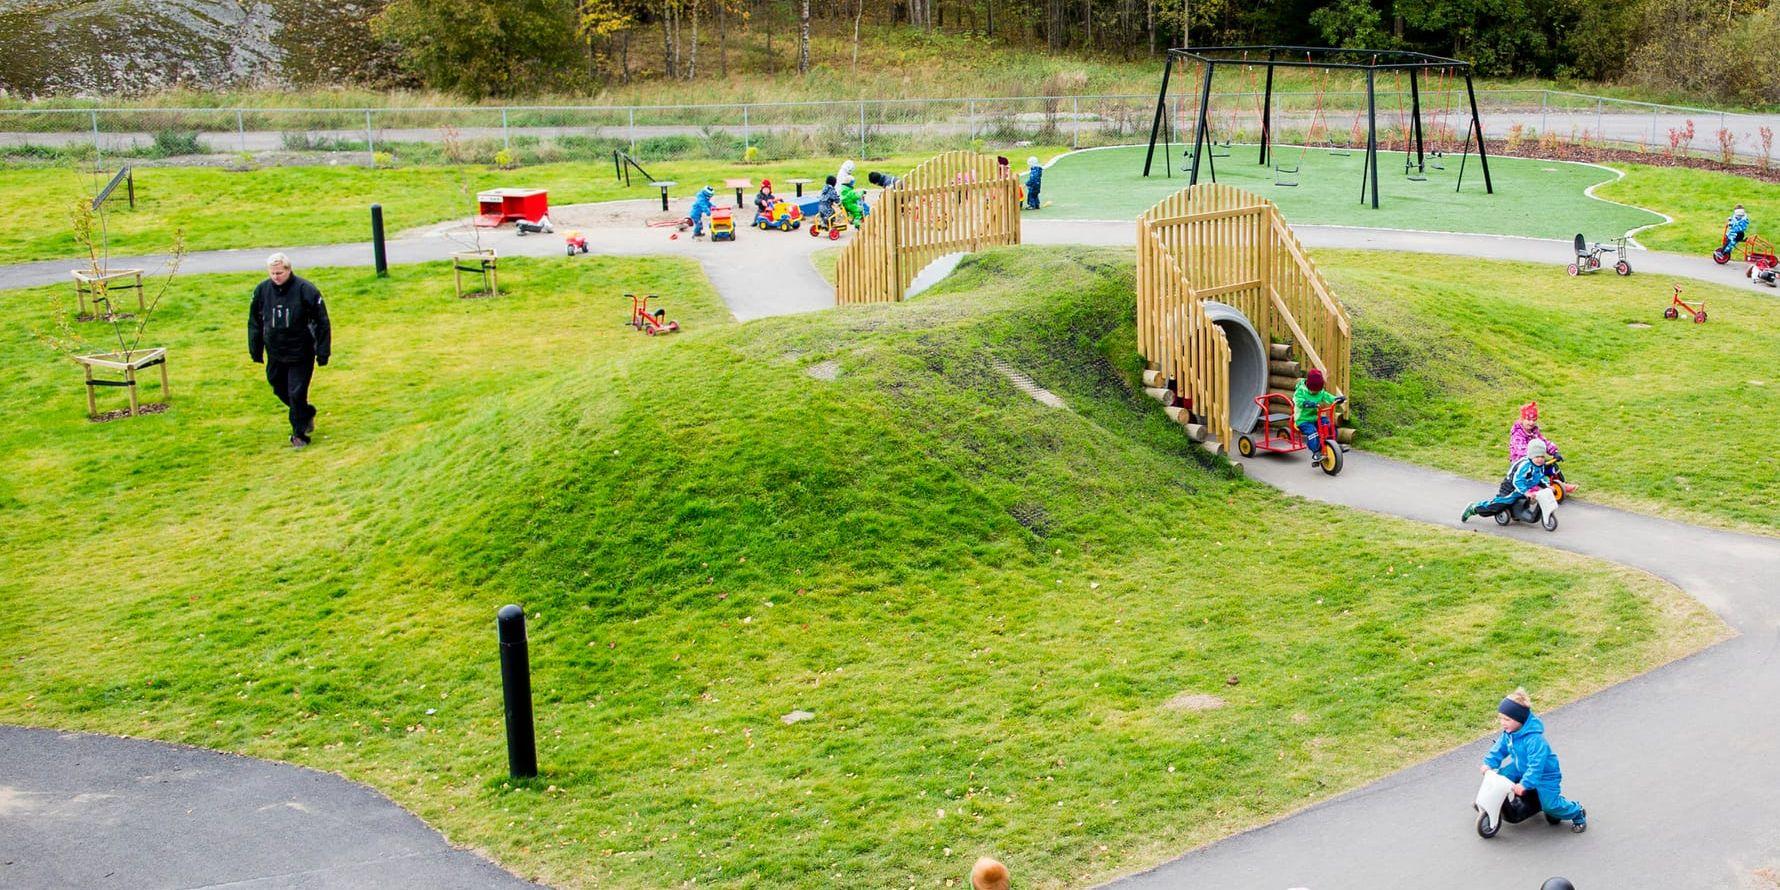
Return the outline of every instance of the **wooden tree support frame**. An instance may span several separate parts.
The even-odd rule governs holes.
[[[127,390],[129,401],[129,416],[139,416],[145,408],[157,405],[170,405],[171,398],[167,367],[167,351],[164,347],[134,352],[128,356],[118,353],[107,353],[79,356],[74,356],[74,360],[82,365],[85,371],[88,415],[90,419],[100,419],[95,392],[98,387],[122,387]],[[161,402],[144,405],[140,400],[138,389],[138,373],[154,366],[160,366],[161,388]],[[122,380],[104,379],[95,376],[95,368],[104,371],[121,372]]]
[[[882,190],[869,218],[843,250],[836,265],[836,303],[843,304],[899,301],[923,267],[944,255],[1020,243],[1019,184],[1010,167],[1003,167],[994,156],[953,150],[925,161],[889,189]]]
[[[1202,302],[1213,299],[1240,310],[1265,341],[1295,344],[1307,365],[1323,370],[1330,390],[1339,395],[1349,392],[1351,331],[1347,314],[1272,201],[1216,182],[1185,188],[1155,205],[1138,219],[1136,300],[1139,352],[1158,369],[1161,379],[1174,380],[1178,397],[1228,453],[1238,432],[1230,427],[1230,347],[1221,328],[1207,319]]]
[[[107,270],[95,273],[92,269],[71,270],[77,297],[77,321],[88,321],[98,319],[99,299],[103,298],[115,310],[115,302],[110,295],[112,291],[134,290],[137,298],[139,312],[145,311],[144,270],[137,268]],[[88,303],[92,303],[92,312],[88,311]]]
[[[455,252],[451,255],[454,273],[454,285],[458,299],[498,297],[498,257],[493,247],[479,250]],[[466,292],[463,286],[464,277],[467,272],[478,277],[474,281],[479,284],[479,289]]]

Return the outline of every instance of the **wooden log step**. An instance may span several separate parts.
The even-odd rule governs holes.
[[[1269,344],[1270,356],[1273,359],[1288,360],[1292,358],[1293,348],[1291,344],[1277,343]]]
[[[1350,427],[1338,428],[1337,435],[1337,441],[1343,444],[1351,444],[1354,438],[1355,430]]]
[[[1157,387],[1145,387],[1144,393],[1160,402],[1165,406],[1173,406],[1177,401],[1175,393],[1170,390]]]
[[[1286,374],[1294,376],[1301,376],[1301,371],[1300,366],[1296,361],[1288,360],[1272,359],[1269,363],[1270,372],[1274,374]]]
[[[1145,388],[1163,388],[1166,382],[1166,379],[1159,370],[1147,369],[1142,373],[1142,383]]]
[[[1186,413],[1184,407],[1174,406],[1165,406],[1164,410],[1169,419],[1178,423],[1184,423]]]
[[[1295,391],[1300,378],[1292,375],[1286,375],[1274,373],[1269,375],[1269,387],[1274,390],[1282,390],[1289,394]]]
[[[1201,448],[1213,455],[1217,455],[1223,452],[1222,443],[1215,440],[1206,440],[1198,443]]]
[[[1189,438],[1195,441],[1203,441],[1206,436],[1206,429],[1205,424],[1189,422],[1183,425]]]

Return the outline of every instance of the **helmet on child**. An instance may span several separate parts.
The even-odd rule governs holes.
[[[1554,877],[1545,881],[1541,886],[1541,890],[1575,890],[1574,885],[1568,879],[1561,877]]]
[[[1325,387],[1325,380],[1323,372],[1319,369],[1313,368],[1308,371],[1305,381],[1305,385],[1310,392],[1317,393],[1322,392]]]
[[[1530,423],[1538,420],[1538,407],[1536,401],[1521,406],[1520,411],[1520,416],[1522,420]]]

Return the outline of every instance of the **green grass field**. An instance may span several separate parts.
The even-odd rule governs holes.
[[[1615,234],[1663,220],[1653,213],[1587,198],[1584,189],[1615,176],[1602,168],[1561,162],[1506,158],[1491,158],[1495,195],[1485,194],[1475,156],[1467,164],[1463,191],[1454,193],[1460,160],[1448,158],[1445,171],[1428,171],[1426,182],[1409,182],[1402,173],[1403,154],[1380,151],[1380,207],[1361,206],[1362,151],[1343,158],[1320,149],[1279,148],[1284,163],[1304,162],[1296,187],[1278,186],[1270,168],[1256,165],[1256,147],[1236,145],[1228,158],[1216,158],[1217,180],[1272,199],[1293,224],[1326,224],[1568,238],[1579,231]],[[1164,177],[1160,145],[1149,178],[1141,177],[1145,146],[1086,151],[1064,156],[1046,171],[1043,187],[1047,216],[1129,221],[1186,184],[1177,145],[1172,178]],[[1208,169],[1201,169],[1201,181],[1208,181]]]
[[[381,282],[359,270],[315,269],[335,318],[335,360],[316,377],[317,444],[299,453],[283,447],[282,413],[245,353],[240,321],[253,275],[184,278],[149,339],[172,348],[173,411],[99,426],[84,420],[79,371],[37,344],[54,288],[8,293],[0,351],[13,375],[0,443],[11,471],[0,480],[0,601],[54,620],[0,624],[0,721],[139,735],[294,761],[369,782],[447,833],[522,873],[562,886],[805,886],[837,874],[874,886],[944,886],[983,852],[1003,856],[1026,887],[1083,886],[1275,817],[1486,732],[1501,691],[1523,683],[1551,706],[1699,647],[1723,630],[1702,608],[1659,580],[1581,558],[1289,499],[1204,462],[1160,411],[1119,379],[1133,372],[1129,251],[1019,249],[984,253],[919,301],[733,325],[688,261],[596,258],[503,264],[508,296],[459,303],[437,265],[398,268]],[[528,608],[543,775],[535,784],[505,781],[493,612],[514,600]],[[686,333],[651,340],[624,327],[623,289],[659,291]],[[1069,411],[1038,406],[989,368],[991,355],[1021,368],[1068,400]],[[1170,709],[1181,693],[1221,696],[1221,710]],[[816,716],[792,727],[778,719],[795,708]]]
[[[1780,466],[1760,416],[1780,382],[1771,359],[1780,349],[1780,304],[1769,292],[1684,281],[1684,298],[1707,300],[1709,320],[1704,326],[1661,318],[1670,298],[1670,279],[1645,275],[1568,278],[1553,267],[1379,253],[1320,251],[1316,256],[1354,319],[1354,400],[1364,447],[1432,466],[1484,477],[1497,476],[1507,468],[1507,432],[1520,404],[1537,399],[1543,427],[1565,452],[1566,475],[1582,484],[1585,498],[1679,518],[1773,534],[1780,530]]]
[[[1637,234],[1639,242],[1653,249],[1705,255],[1721,244],[1725,221],[1737,203],[1743,203],[1754,221],[1750,231],[1774,241],[1780,238],[1780,185],[1741,176],[1687,168],[1672,168],[1643,165],[1614,165],[1628,172],[1625,178],[1595,190],[1601,197],[1659,211],[1676,220]]]
[[[381,202],[389,233],[472,214],[476,190],[501,186],[547,187],[553,204],[651,198],[659,192],[636,179],[628,189],[614,179],[611,164],[578,162],[541,165],[506,171],[480,166],[426,166],[379,170],[355,166],[272,167],[238,173],[218,168],[142,167],[136,171],[137,209],[112,200],[107,220],[111,250],[117,254],[166,251],[176,228],[183,229],[189,250],[308,245],[369,240],[368,206]],[[81,255],[69,228],[67,207],[81,195],[90,196],[104,182],[66,167],[0,167],[0,264]],[[680,182],[671,194],[688,198],[707,182],[722,192],[724,177],[788,179],[795,176],[819,180],[839,168],[840,158],[815,158],[806,162],[747,164],[712,161],[646,162],[652,174]],[[882,159],[861,164],[864,169],[907,170],[925,156]]]

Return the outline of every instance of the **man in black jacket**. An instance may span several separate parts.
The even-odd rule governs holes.
[[[312,283],[293,274],[288,257],[278,252],[267,259],[268,278],[254,289],[248,325],[248,349],[254,363],[265,361],[268,381],[275,395],[288,406],[291,430],[290,445],[296,449],[309,445],[317,409],[308,403],[308,392],[315,365],[327,366],[331,350],[331,328],[321,293]]]

